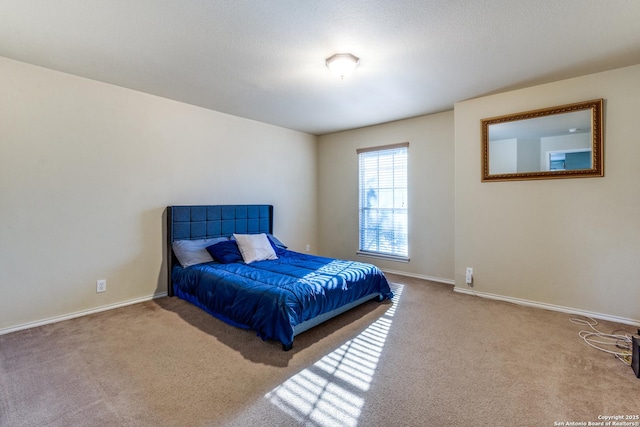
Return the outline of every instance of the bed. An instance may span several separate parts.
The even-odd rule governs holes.
[[[237,327],[254,330],[264,340],[276,340],[281,342],[284,350],[291,350],[295,336],[333,317],[374,298],[380,302],[393,296],[384,274],[376,267],[370,264],[329,258],[291,251],[273,235],[273,205],[199,205],[194,206],[168,206],[167,212],[168,295],[183,299],[221,320]]]

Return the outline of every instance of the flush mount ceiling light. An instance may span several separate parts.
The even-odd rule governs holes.
[[[359,58],[349,53],[342,53],[340,54],[336,54],[326,59],[326,64],[329,69],[334,75],[338,76],[342,79],[347,76],[353,72],[359,60]]]

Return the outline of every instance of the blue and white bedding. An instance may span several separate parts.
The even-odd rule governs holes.
[[[285,250],[280,250],[277,259],[253,262],[249,264],[238,262],[223,264],[214,261],[190,266],[185,268],[179,265],[174,266],[171,274],[174,294],[226,322],[236,326],[255,330],[263,340],[274,339],[282,342],[286,348],[292,345],[296,326],[304,322],[359,300],[366,296],[379,294],[382,299],[390,299],[393,295],[384,274],[376,267],[370,264],[322,257]]]

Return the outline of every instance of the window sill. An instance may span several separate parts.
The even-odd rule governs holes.
[[[392,261],[408,263],[410,260],[410,258],[406,257],[391,255],[372,252],[357,251],[357,255],[365,257],[380,259],[388,260]]]

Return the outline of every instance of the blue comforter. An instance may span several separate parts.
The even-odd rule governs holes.
[[[295,325],[350,303],[368,295],[378,293],[384,298],[389,299],[393,296],[386,278],[378,268],[370,264],[328,258],[288,251],[283,251],[277,260],[260,261],[249,264],[239,263],[223,264],[212,262],[184,268],[177,266],[171,271],[175,295],[192,303],[225,322],[241,327],[256,330],[260,338],[280,340],[286,347],[293,343]]]

